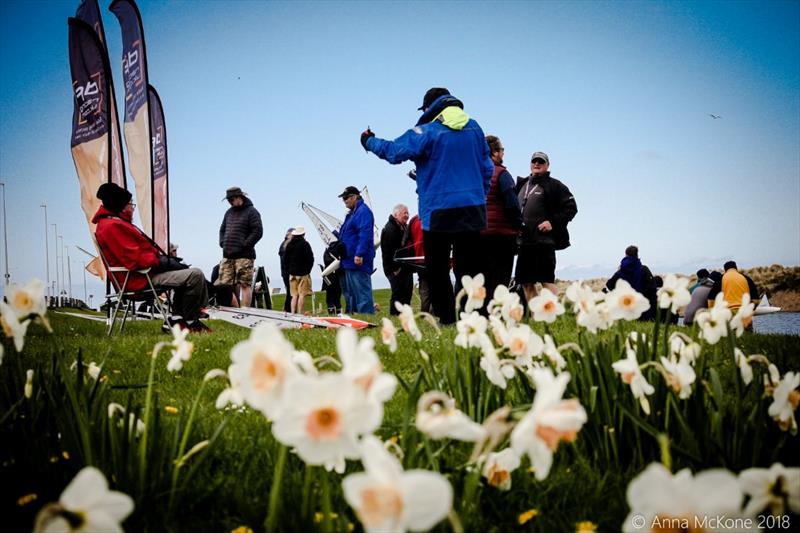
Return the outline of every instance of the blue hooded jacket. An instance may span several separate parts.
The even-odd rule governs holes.
[[[374,219],[373,213],[360,197],[354,207],[346,216],[344,221],[338,232],[339,240],[345,245],[345,255],[341,259],[341,267],[350,270],[360,270],[372,274],[373,270],[373,261],[375,254],[374,231],[373,233]],[[353,262],[356,255],[363,259],[362,265],[358,266]]]
[[[462,102],[449,95],[444,95],[437,99],[422,116],[417,125],[393,141],[370,137],[366,142],[367,149],[390,163],[395,164],[410,160],[416,164],[416,177],[420,219],[424,230],[445,232],[478,231],[486,228],[486,196],[489,190],[494,169],[484,133],[477,122],[464,113]]]

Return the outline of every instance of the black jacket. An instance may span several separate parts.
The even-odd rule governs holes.
[[[402,266],[394,261],[396,251],[401,248],[405,230],[391,214],[381,233],[380,245],[382,256],[382,262],[384,274],[388,277],[394,275]]]
[[[219,245],[223,250],[223,258],[236,259],[242,258],[251,259],[256,259],[255,246],[262,236],[263,232],[260,214],[253,205],[249,198],[245,198],[242,206],[229,208],[225,214],[219,233]]]
[[[550,233],[540,233],[536,226],[542,221],[533,221],[523,220],[520,240],[521,244],[553,244],[557,250],[565,249],[570,245],[567,224],[577,215],[577,205],[574,197],[566,185],[554,178],[547,172],[540,176],[518,177],[515,188],[517,193],[531,180],[532,185],[538,184],[544,192],[547,217],[553,228]],[[524,205],[522,208],[524,217]]]
[[[292,240],[287,244],[285,251],[285,257],[287,266],[288,274],[292,276],[304,276],[310,274],[314,263],[314,256],[310,244],[305,240],[304,236],[293,236]]]

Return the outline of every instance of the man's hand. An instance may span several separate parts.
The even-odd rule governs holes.
[[[538,230],[544,233],[548,232],[552,230],[552,226],[550,222],[547,220],[545,220],[537,226]]]
[[[364,132],[362,132],[360,139],[361,144],[364,149],[367,150],[367,141],[370,137],[374,137],[376,135],[370,130],[369,126]]]
[[[361,266],[363,264],[363,260],[362,257],[358,256],[355,256],[354,258],[354,262],[357,266]]]

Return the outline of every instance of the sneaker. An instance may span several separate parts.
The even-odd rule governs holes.
[[[198,317],[200,319],[209,319],[210,317],[210,316],[207,312],[203,311],[200,311]]]
[[[213,331],[198,319],[196,320],[187,324],[187,326],[190,332],[195,333],[209,333]]]
[[[174,316],[167,319],[168,324],[162,324],[162,331],[167,332],[165,333],[170,333],[172,328],[176,325],[180,327],[181,330],[184,330],[188,328],[186,321],[184,321],[182,317],[178,316]]]

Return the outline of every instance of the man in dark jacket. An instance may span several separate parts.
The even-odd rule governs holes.
[[[486,137],[494,167],[494,171],[486,201],[488,225],[481,233],[478,246],[481,251],[481,271],[485,278],[486,297],[484,308],[493,297],[496,287],[501,284],[506,286],[510,284],[514,258],[517,250],[517,236],[522,223],[522,216],[513,178],[503,165],[504,147],[498,137],[490,135]]]
[[[516,282],[523,285],[526,299],[529,300],[537,295],[536,282],[540,283],[554,294],[558,293],[555,284],[556,252],[569,246],[569,237],[567,225],[577,214],[577,205],[571,192],[562,182],[551,177],[549,170],[549,156],[543,152],[535,152],[531,159],[531,174],[525,178],[519,178],[516,185],[523,218],[523,226],[521,230],[519,253],[515,275]]]
[[[420,109],[424,112],[415,126],[393,141],[377,138],[369,129],[361,134],[363,148],[394,165],[410,159],[417,165],[415,176],[419,201],[419,213],[424,234],[425,264],[430,285],[433,310],[443,324],[453,324],[456,320],[454,295],[449,275],[451,249],[453,256],[453,267],[457,282],[465,275],[475,276],[478,272],[480,252],[475,245],[480,231],[486,228],[486,198],[494,169],[484,134],[479,124],[465,113],[463,103],[451,95],[446,88],[436,87],[427,91]]]
[[[289,276],[285,253],[286,247],[291,240],[293,232],[295,228],[289,228],[286,233],[285,238],[279,247],[279,253],[281,276],[285,286],[286,296],[283,308],[284,312],[291,312],[291,296]]]
[[[621,260],[619,269],[615,273],[605,284],[605,290],[609,291],[615,288],[618,280],[623,279],[635,290],[647,298],[650,303],[650,308],[641,315],[638,320],[642,321],[654,319],[657,305],[657,289],[654,276],[648,267],[641,262],[638,256],[638,247],[634,245],[629,245],[625,251],[625,257]]]
[[[395,306],[395,301],[404,304],[410,304],[413,290],[413,273],[394,260],[396,252],[401,249],[409,216],[408,208],[403,204],[399,204],[393,208],[392,213],[382,231],[380,245],[382,256],[383,270],[390,284],[391,289],[390,308],[390,314],[396,315],[400,313]]]
[[[310,273],[314,263],[314,256],[310,245],[305,239],[305,228],[299,225],[292,232],[292,238],[287,245],[285,253],[287,268],[289,274],[290,290],[292,298],[291,307],[291,313],[303,313],[305,297],[312,294]]]
[[[260,214],[246,195],[238,186],[227,189],[225,198],[231,206],[225,214],[219,232],[219,244],[223,251],[223,259],[220,265],[220,277],[217,284],[234,287],[234,300],[239,297],[238,304],[235,300],[233,305],[250,306],[252,298],[252,291],[251,287],[254,273],[254,261],[256,257],[255,246],[262,236],[263,232]]]

